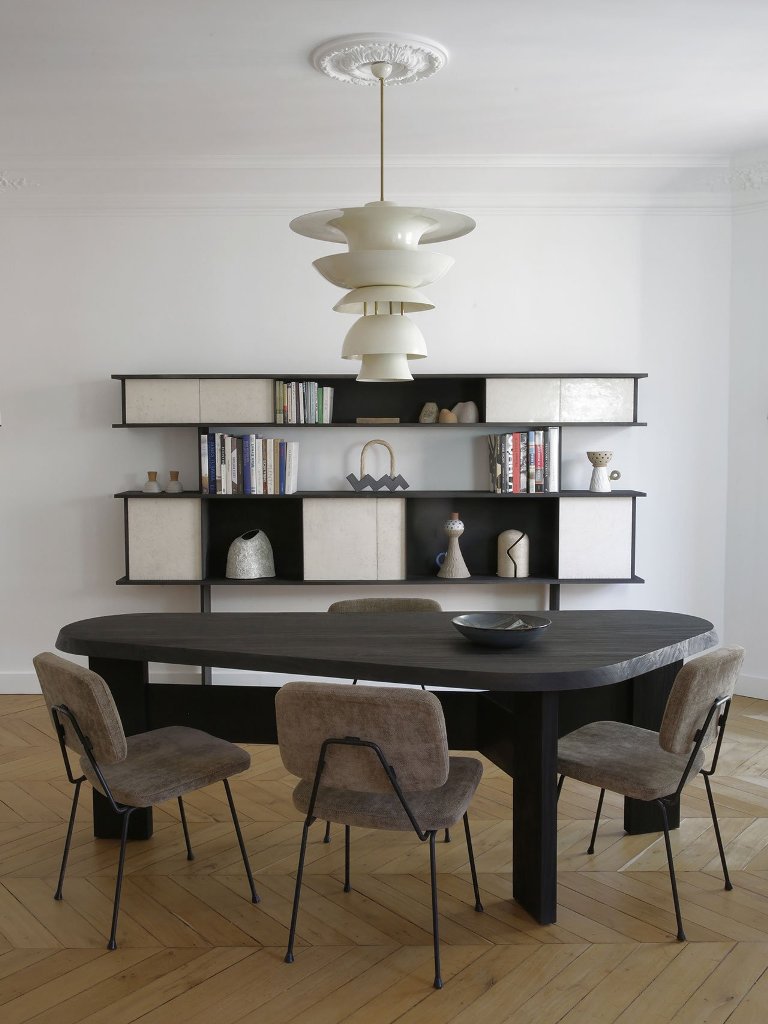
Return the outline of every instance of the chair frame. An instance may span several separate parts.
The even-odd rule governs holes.
[[[51,713],[64,762],[68,780],[75,787],[58,881],[54,899],[59,901],[63,899],[63,885],[69,856],[81,785],[87,780],[85,775],[76,778],[73,773],[66,741],[66,733],[60,717],[65,717],[72,727],[108,801],[113,812],[121,817],[121,835],[111,928],[107,948],[112,951],[117,948],[116,937],[124,870],[128,832],[131,814],[139,808],[129,805],[125,805],[115,800],[108,783],[93,753],[93,746],[89,738],[83,733],[76,716],[66,704],[52,706]],[[228,779],[223,781],[251,893],[252,903],[260,903],[260,898],[256,889]],[[188,860],[194,859],[183,801],[180,795],[178,801]]]
[[[441,976],[436,865],[436,830],[422,830],[400,786],[395,772],[377,743],[357,737],[348,736],[343,738],[328,738],[322,743],[307,812],[303,826],[287,952],[284,959],[286,963],[294,963],[293,953],[309,827],[317,820],[313,813],[329,747],[336,745],[368,748],[375,753],[388,780],[407,816],[414,831],[421,842],[429,842],[433,937],[435,974],[433,983],[436,990],[444,987]],[[475,912],[483,912],[479,890],[468,816],[465,811],[463,819],[475,900]],[[350,826],[345,824],[345,871],[344,892],[350,892]]]
[[[730,696],[721,696],[713,701],[702,726],[694,733],[694,744],[676,790],[672,794],[650,801],[659,805],[677,926],[677,940],[686,941],[682,918],[669,831],[668,810],[679,800],[715,715],[719,711],[716,727],[717,737],[711,763],[708,769],[703,767],[696,773],[704,776],[705,786],[723,873],[725,890],[731,891],[733,886],[730,878],[710,781],[716,770],[732,699]],[[601,787],[590,843],[586,854],[594,855],[594,846],[597,834],[605,791]],[[565,776],[561,775],[557,784],[557,796],[559,800]]]

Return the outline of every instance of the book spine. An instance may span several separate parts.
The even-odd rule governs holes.
[[[199,438],[200,450],[200,489],[201,493],[207,493],[208,489],[208,455],[207,434],[200,434]]]
[[[327,406],[328,410],[327,419],[326,423],[331,424],[333,421],[333,413],[334,391],[334,387],[328,387],[328,402]]]
[[[279,454],[279,468],[278,493],[282,495],[286,495],[286,442],[280,439],[278,448]]]
[[[208,471],[208,493],[213,494],[217,494],[216,485],[216,451],[215,434],[209,432],[206,437],[207,443]]]
[[[535,431],[535,492],[540,493],[544,491],[544,433],[542,429]]]
[[[296,493],[298,490],[298,478],[299,456],[299,442],[290,442],[290,448],[292,456],[291,464],[290,487],[290,493]]]
[[[317,422],[321,424],[325,423],[324,412],[324,394],[325,390],[321,385],[317,389],[318,411],[318,417]]]
[[[242,480],[242,493],[249,495],[252,493],[251,488],[251,476],[250,472],[251,462],[251,455],[250,451],[251,443],[251,435],[244,435],[241,442],[242,446],[242,461],[243,465]]]
[[[512,436],[512,462],[513,466],[512,475],[512,493],[520,493],[520,436],[519,432],[515,432]]]
[[[261,477],[260,438],[256,435],[251,435],[251,450],[250,454],[251,458],[250,465],[251,489],[252,496],[261,494]]]
[[[271,438],[266,441],[267,455],[266,478],[266,494],[274,494],[274,473],[273,454],[274,450],[272,438]]]
[[[560,488],[560,427],[551,427],[549,430],[549,445],[550,455],[549,464],[550,468],[549,485],[549,490],[553,492],[559,492]]]
[[[528,493],[535,493],[535,470],[536,466],[535,445],[535,431],[528,431],[528,450],[527,473],[527,487],[526,489]]]
[[[543,484],[542,489],[545,493],[549,491],[550,465],[550,438],[549,427],[543,431]]]
[[[223,488],[223,467],[224,463],[223,446],[223,435],[218,432],[215,435],[216,478],[216,494],[220,495],[224,493]]]
[[[260,472],[261,486],[260,491],[263,495],[268,493],[267,486],[267,450],[269,442],[268,438],[261,439],[260,445],[261,449],[261,468]]]

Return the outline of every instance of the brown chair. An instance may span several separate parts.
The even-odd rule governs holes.
[[[81,784],[86,780],[109,801],[113,811],[122,817],[121,840],[110,937],[107,949],[116,949],[116,935],[129,822],[133,810],[177,798],[188,858],[193,858],[182,795],[223,780],[253,902],[259,902],[228,779],[250,767],[250,755],[238,746],[195,729],[172,726],[126,737],[113,697],[105,681],[98,674],[51,653],[43,653],[32,659],[59,741],[68,779],[75,789],[55,899],[61,900]],[[80,776],[73,771],[68,750],[79,756]]]
[[[442,707],[434,694],[418,689],[297,682],[285,683],[276,696],[278,743],[285,768],[300,779],[292,794],[295,807],[305,814],[286,961],[292,963],[297,920],[309,828],[318,817],[345,824],[345,892],[350,892],[350,826],[393,831],[414,831],[421,841],[429,841],[435,974],[434,986],[441,989],[436,872],[436,832],[463,820],[477,912],[482,912],[467,811],[482,776],[482,764],[475,758],[449,757]]]
[[[586,725],[561,739],[558,746],[558,798],[566,776],[599,787],[600,793],[588,854],[593,854],[605,789],[638,800],[656,803],[660,810],[677,924],[677,940],[685,940],[669,834],[668,808],[678,800],[684,787],[699,774],[703,775],[725,882],[725,890],[732,890],[710,782],[716,769],[731,700],[743,661],[744,650],[732,645],[693,659],[679,671],[672,687],[658,733],[620,722],[597,722]],[[710,768],[706,768],[704,747],[715,742]]]

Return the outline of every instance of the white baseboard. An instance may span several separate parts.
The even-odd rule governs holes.
[[[768,700],[768,678],[757,676],[748,676],[742,675],[736,687],[736,693],[740,695]]]

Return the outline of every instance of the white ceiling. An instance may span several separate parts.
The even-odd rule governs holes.
[[[159,159],[217,155],[319,157],[372,154],[377,146],[375,91],[331,82],[312,69],[307,56],[316,44],[337,35],[369,31],[406,32],[434,38],[450,51],[449,67],[429,81],[388,91],[389,152],[403,154],[730,154],[768,145],[768,0],[87,0],[0,0],[0,166],[11,159]]]

